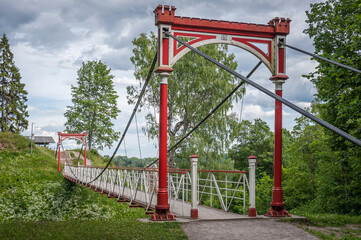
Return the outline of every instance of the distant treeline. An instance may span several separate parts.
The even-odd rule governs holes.
[[[136,157],[130,157],[130,158],[126,156],[117,156],[113,159],[113,163],[115,166],[126,167],[144,167],[156,160],[158,158],[150,158],[152,157],[140,159]],[[105,156],[105,159],[109,159],[109,156]]]

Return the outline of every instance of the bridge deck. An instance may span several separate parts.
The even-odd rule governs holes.
[[[137,191],[136,198],[131,201],[132,189],[125,187],[123,189],[123,193],[119,194],[120,185],[108,186],[102,189],[97,189],[95,185],[91,185],[87,187],[89,187],[94,190],[106,194],[110,197],[116,197],[120,199],[120,201],[125,201],[130,202],[130,206],[145,206],[147,196],[144,191]],[[210,220],[223,219],[221,220],[230,219],[237,219],[248,218],[248,216],[224,211],[222,210],[206,206],[198,205],[198,218],[202,220]],[[191,203],[186,201],[178,200],[171,200],[171,198],[169,203],[171,208],[171,212],[177,217],[190,218]],[[157,201],[157,194],[154,194],[151,203],[150,209],[154,209]],[[75,179],[68,176],[63,176],[69,180],[78,183]]]

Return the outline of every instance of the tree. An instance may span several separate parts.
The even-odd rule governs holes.
[[[306,12],[308,19],[308,28],[304,31],[314,42],[315,52],[322,56],[342,63],[348,65],[357,69],[361,69],[361,0],[328,0],[328,1],[311,5],[311,12]],[[310,73],[307,77],[312,80],[317,90],[316,99],[322,106],[320,110],[321,117],[325,120],[351,134],[358,138],[361,138],[361,110],[361,103],[360,99],[361,93],[361,75],[325,62],[319,60],[319,65],[314,73]],[[348,142],[335,135],[330,135],[334,148],[340,150],[347,150],[350,145]]]
[[[273,152],[274,148],[273,139],[274,134],[270,129],[266,122],[260,119],[255,119],[253,124],[247,120],[243,120],[239,125],[238,130],[237,128],[238,135],[236,139],[236,143],[229,152],[230,157],[234,160],[235,164],[235,168],[239,170],[244,170],[248,169],[249,164],[247,158],[252,154],[258,157],[257,162],[257,178],[261,176],[265,173],[270,176],[273,176]]]
[[[28,128],[28,120],[25,118],[29,117],[27,110],[27,92],[24,88],[25,84],[21,83],[21,76],[19,70],[15,65],[13,53],[11,52],[8,40],[5,34],[4,34],[1,40],[0,45],[0,52],[1,50],[0,59],[0,110],[1,114],[0,123],[0,130],[3,132],[8,132],[19,133],[24,130]]]
[[[192,52],[189,52],[178,61],[173,67],[174,70],[169,77],[168,98],[168,146],[172,146],[188,132],[220,102],[235,86],[239,81],[235,77],[220,69],[213,64]],[[237,100],[241,97],[244,90],[240,90],[215,114],[195,132],[180,146],[170,152],[169,157],[170,166],[174,166],[175,154],[179,154],[183,160],[189,158],[189,155],[195,152],[200,155],[203,159],[207,158],[208,162],[216,160],[220,152],[226,149],[230,139],[234,136],[235,132],[233,130],[236,117],[228,112],[232,109],[232,101]],[[127,87],[128,97],[129,103],[134,103],[138,97],[140,90],[140,86],[144,81],[157,48],[157,38],[152,32],[149,37],[143,33],[137,38],[133,40],[134,49],[131,60],[135,67],[135,76],[139,83],[139,87],[133,86]],[[142,109],[148,111],[146,118],[147,124],[144,130],[148,137],[153,139],[158,137],[158,130],[157,113],[159,110],[159,77],[153,76],[151,80],[142,103]],[[234,54],[227,54],[227,45],[208,45],[200,48],[200,50],[220,62],[233,69],[237,69],[237,64],[234,59]],[[154,111],[150,113],[150,109]]]
[[[361,0],[328,0],[320,3],[311,4],[311,10],[306,12],[308,19],[308,28],[304,31],[314,42],[315,52],[322,56],[342,63],[348,65],[357,69],[361,69]],[[307,76],[315,85],[317,92],[315,101],[319,103],[320,107],[319,109],[321,118],[354,136],[359,139],[361,138],[361,103],[360,99],[361,93],[361,75],[319,60],[319,64],[315,72],[311,73]],[[361,148],[355,146],[337,135],[327,131],[328,141],[337,159],[333,165],[338,167],[333,176],[337,185],[341,200],[336,203],[335,208],[346,212],[358,212],[361,207],[361,202],[359,201],[361,194],[361,177],[359,173],[361,172]]]
[[[71,86],[72,96],[72,101],[73,105],[67,107],[68,109],[64,115],[68,119],[65,124],[67,132],[73,133],[77,133],[85,131],[88,133],[88,139],[89,149],[90,151],[94,145],[99,149],[103,149],[104,146],[111,147],[113,141],[118,139],[120,133],[113,130],[114,124],[110,121],[116,118],[120,111],[117,106],[117,99],[118,97],[114,88],[113,80],[114,76],[110,74],[111,69],[100,61],[89,61],[86,63],[82,62],[82,66],[78,71],[77,86]]]

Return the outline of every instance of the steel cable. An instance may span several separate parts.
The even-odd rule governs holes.
[[[345,65],[335,61],[322,57],[310,52],[303,50],[287,44],[281,41],[280,40],[279,45],[285,46],[294,50],[305,54],[313,57],[327,62],[335,65],[352,71],[357,73],[361,74],[361,70],[356,69],[352,67]]]
[[[357,145],[361,147],[361,140],[358,139],[345,132],[329,123],[313,115],[297,106],[285,99],[279,96],[263,87],[247,78],[229,68],[191,46],[174,36],[168,32],[163,32],[168,36],[205,58],[230,73],[259,90],[271,97],[303,115],[324,127],[344,138]]]
[[[195,127],[184,136],[176,143],[170,148],[169,148],[167,152],[169,153],[172,150],[182,142],[192,133],[201,125],[211,116],[231,97],[245,82],[241,82],[219,103],[216,107],[209,112],[207,116],[202,119]],[[256,65],[249,73],[247,76],[247,78],[251,77],[253,74],[258,68],[262,63],[261,61],[256,64]],[[160,160],[158,159],[154,161],[146,166],[146,168],[147,168],[158,161]]]

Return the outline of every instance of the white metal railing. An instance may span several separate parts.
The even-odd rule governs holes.
[[[236,199],[241,200],[243,205],[243,213],[245,213],[246,205],[246,191],[249,187],[248,180],[245,171],[233,171],[211,170],[197,170],[197,204],[206,205],[213,207],[217,207],[225,211],[229,211],[232,203]],[[183,192],[184,200],[188,202],[191,200],[191,185],[192,181],[191,172],[189,169],[178,169],[178,171],[185,171],[185,178],[181,184],[185,185],[182,190]],[[173,177],[172,182],[182,181],[176,179]]]
[[[114,167],[106,169],[104,173],[96,180],[88,185],[88,183],[98,175],[102,171],[102,167],[86,166],[69,166],[65,165],[63,172],[64,176],[76,182],[92,188],[97,191],[119,199],[124,199],[130,202],[130,204],[143,205],[147,210],[156,206],[156,195],[158,188],[158,168],[140,168]],[[232,203],[237,199],[243,202],[243,213],[245,213],[246,203],[246,188],[249,188],[246,172],[240,171],[199,170],[197,172],[197,204],[206,205],[213,207],[219,208],[225,211],[229,211]],[[185,202],[191,201],[191,196],[192,178],[190,169],[168,169],[168,191],[170,208],[171,212],[176,204],[181,204],[181,215],[185,216],[183,212]]]

